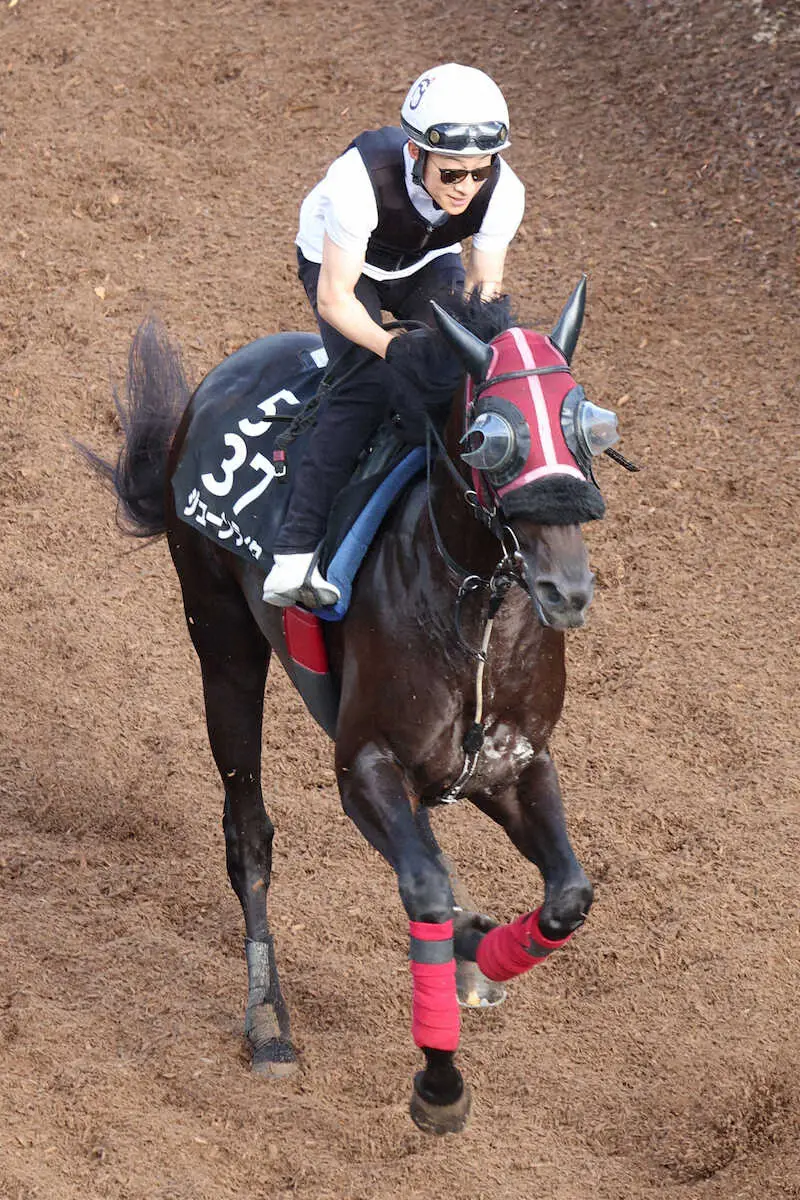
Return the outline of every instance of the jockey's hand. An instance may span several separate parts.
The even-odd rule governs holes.
[[[403,384],[412,388],[422,402],[440,403],[450,399],[464,376],[464,368],[455,353],[438,331],[428,328],[421,328],[402,333],[392,338],[386,350],[385,361]]]

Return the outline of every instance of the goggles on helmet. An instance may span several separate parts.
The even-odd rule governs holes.
[[[403,119],[402,123],[405,129],[414,139],[418,139],[428,148],[443,152],[463,152],[470,148],[487,151],[496,151],[506,143],[508,135],[508,128],[503,122],[495,121],[471,124],[442,123],[430,126],[423,134]]]

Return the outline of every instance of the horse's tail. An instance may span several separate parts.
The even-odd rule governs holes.
[[[166,531],[165,485],[170,444],[191,395],[179,353],[169,342],[163,324],[151,316],[139,326],[130,348],[124,393],[122,398],[114,388],[114,401],[125,439],[115,464],[107,461],[83,445],[78,448],[96,472],[113,486],[118,498],[117,521],[123,531],[137,537],[154,537]]]

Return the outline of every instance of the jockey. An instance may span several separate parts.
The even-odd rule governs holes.
[[[312,593],[320,606],[337,603],[339,590],[322,576],[314,561],[334,498],[351,477],[358,457],[388,413],[389,398],[399,387],[427,389],[413,354],[420,330],[399,333],[381,328],[382,309],[399,319],[431,323],[430,298],[447,290],[477,290],[487,299],[500,292],[507,248],[519,228],[524,208],[524,186],[498,153],[509,145],[508,107],[498,86],[479,69],[451,63],[426,71],[414,82],[401,108],[401,128],[388,127],[359,134],[302,203],[296,242],[299,274],[315,314],[329,362],[315,429],[296,477],[290,506],[274,547],[274,565],[264,581],[263,599],[285,607]],[[461,258],[461,238],[473,237],[468,273]]]

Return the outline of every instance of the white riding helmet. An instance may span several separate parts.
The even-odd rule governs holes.
[[[423,150],[449,155],[474,156],[501,151],[510,146],[508,108],[499,87],[483,72],[478,69],[453,63],[435,67],[423,73],[410,88],[401,109],[401,125],[411,140]]]

